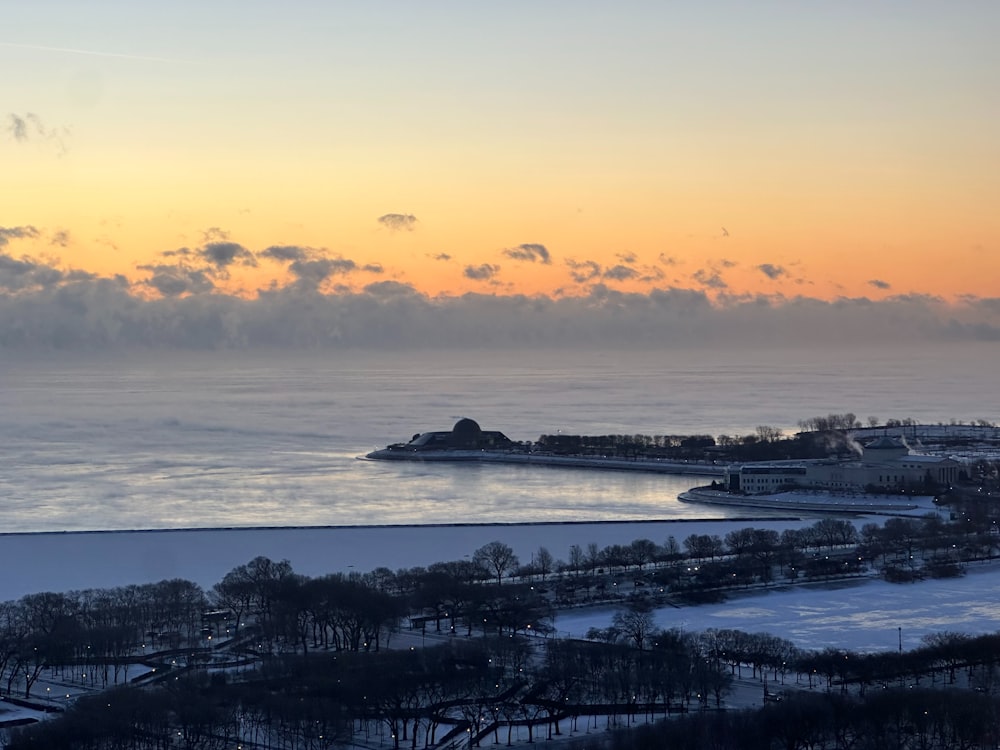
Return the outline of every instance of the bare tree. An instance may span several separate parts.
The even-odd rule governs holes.
[[[502,577],[506,572],[516,569],[519,564],[518,558],[511,547],[499,541],[493,541],[476,550],[473,556],[473,561],[496,575],[498,585],[502,583]]]
[[[637,606],[633,606],[626,610],[617,612],[613,617],[612,626],[626,639],[635,645],[639,650],[643,650],[646,640],[655,628],[650,609]]]
[[[535,555],[535,566],[543,581],[548,574],[552,572],[554,561],[553,556],[546,547],[542,546],[538,550]]]
[[[645,564],[653,561],[657,554],[657,545],[652,540],[646,539],[636,539],[631,544],[629,548],[631,555],[631,561],[641,570]]]
[[[601,551],[598,545],[593,542],[587,544],[586,555],[586,560],[592,574],[600,565],[602,558]]]
[[[783,432],[781,428],[765,425],[758,425],[756,428],[756,435],[759,441],[764,442],[774,442],[778,440],[782,437]]]

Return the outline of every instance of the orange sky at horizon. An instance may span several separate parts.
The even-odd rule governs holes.
[[[121,274],[136,282],[149,273],[139,267],[173,262],[162,253],[185,247],[195,249],[224,236],[258,254],[270,245],[299,245],[330,257],[349,258],[359,265],[380,264],[384,272],[331,277],[330,281],[358,288],[375,281],[396,279],[430,296],[470,292],[535,295],[584,294],[594,282],[632,293],[671,287],[717,292],[832,298],[918,293],[954,298],[964,295],[995,296],[1000,270],[1000,254],[989,252],[990,238],[979,235],[966,210],[964,222],[934,207],[933,196],[915,198],[910,207],[897,193],[887,208],[804,199],[786,208],[795,221],[769,215],[748,201],[719,219],[705,205],[664,206],[661,212],[650,201],[600,208],[573,207],[573,202],[510,201],[506,209],[490,216],[475,216],[439,196],[400,207],[352,204],[303,206],[290,198],[260,208],[235,196],[210,199],[207,208],[171,209],[169,200],[154,200],[149,192],[140,190],[111,199],[101,190],[95,199],[68,201],[70,212],[52,204],[39,211],[29,192],[6,208],[42,232],[37,239],[11,240],[4,252],[51,260],[62,269],[80,269],[106,276]],[[219,289],[250,292],[292,280],[283,264],[259,258],[257,268],[234,268]],[[551,257],[549,264],[509,258],[504,252],[525,243],[544,245]],[[412,230],[390,230],[380,225],[377,217],[393,210],[417,217]],[[485,264],[499,269],[490,281],[466,278],[464,269]],[[602,271],[628,269],[616,278],[603,277],[582,266],[591,261]],[[59,230],[69,234],[65,248],[52,244],[51,236]],[[570,262],[591,279],[575,283]],[[715,276],[727,286],[711,285]],[[771,267],[773,278],[759,269]]]
[[[597,283],[631,293],[673,287],[718,294],[835,298],[923,294],[951,299],[1000,296],[1000,140],[1000,100],[990,95],[1000,56],[988,30],[1000,21],[1000,6],[971,0],[963,13],[922,3],[905,16],[853,0],[832,7],[754,8],[726,0],[715,6],[629,2],[620,8],[545,7],[515,2],[503,11],[431,3],[419,11],[394,0],[377,9],[321,6],[297,0],[288,9],[251,1],[237,19],[216,3],[128,11],[128,34],[114,7],[59,8],[60,24],[52,28],[53,4],[40,0],[0,38],[0,65],[26,73],[0,81],[0,159],[5,175],[0,228],[35,227],[39,236],[0,241],[0,254],[142,282],[158,267],[183,263],[183,272],[212,271],[203,259],[171,253],[225,238],[257,254],[258,266],[214,269],[215,290],[247,294],[295,280],[286,265],[259,257],[269,245],[298,245],[313,258],[350,259],[360,271],[329,274],[320,289],[359,288],[376,281],[405,282],[428,296],[466,294],[582,295]],[[551,262],[510,257],[522,245],[543,246]],[[390,230],[378,218],[393,213],[416,217],[409,229]],[[220,37],[211,30],[234,25],[241,33]]]

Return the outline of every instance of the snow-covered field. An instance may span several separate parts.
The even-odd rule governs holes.
[[[866,578],[844,583],[799,585],[735,596],[722,603],[656,610],[654,617],[656,626],[698,632],[711,628],[773,633],[807,649],[840,648],[863,652],[893,650],[898,648],[901,634],[904,650],[917,647],[925,635],[938,632],[977,634],[1000,630],[1000,567],[991,564],[971,567],[966,577],[899,584]],[[555,623],[558,635],[582,637],[590,627],[608,627],[616,609],[602,608],[560,614]]]

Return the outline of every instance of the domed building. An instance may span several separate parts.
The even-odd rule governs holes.
[[[478,423],[471,419],[467,418],[461,418],[454,426],[451,431],[452,437],[452,445],[457,446],[473,448],[477,447],[483,433],[481,428]]]
[[[396,448],[417,451],[442,450],[502,450],[514,447],[515,443],[500,431],[484,431],[476,421],[468,418],[463,418],[456,422],[451,431],[436,431],[417,434],[407,443]]]

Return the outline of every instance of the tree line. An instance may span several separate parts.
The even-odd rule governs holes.
[[[606,456],[631,459],[710,460],[739,462],[772,460],[825,458],[834,455],[844,456],[856,454],[858,445],[847,436],[849,432],[866,427],[870,429],[881,427],[897,429],[903,427],[917,429],[921,424],[911,417],[882,420],[874,416],[868,416],[864,422],[851,412],[812,416],[798,422],[799,433],[787,434],[784,429],[770,425],[758,425],[752,433],[737,435],[722,434],[715,436],[704,434],[624,434],[582,435],[561,433],[541,435],[531,448],[563,455]],[[956,446],[974,442],[969,436],[954,435],[947,438],[940,436],[936,439]],[[971,420],[970,425],[986,428],[995,426],[989,420]],[[953,420],[951,424],[962,424]]]
[[[659,544],[644,538],[626,544],[571,546],[564,562],[542,547],[523,564],[508,545],[491,541],[468,558],[412,568],[310,577],[295,573],[288,562],[259,557],[233,569],[208,591],[182,580],[98,590],[34,594],[0,605],[0,686],[29,698],[39,678],[71,681],[97,690],[123,686],[141,671],[144,688],[110,691],[116,697],[104,709],[127,712],[108,726],[141,726],[127,745],[115,744],[105,735],[72,747],[155,747],[165,721],[192,747],[226,746],[236,727],[261,727],[256,735],[275,747],[326,747],[329,738],[382,726],[387,738],[426,743],[440,732],[521,727],[554,732],[583,715],[628,722],[644,712],[670,714],[723,701],[730,680],[743,674],[780,683],[790,675],[830,687],[853,685],[863,690],[877,683],[966,670],[966,683],[993,690],[996,642],[949,636],[907,655],[860,656],[838,652],[801,653],[781,638],[727,631],[691,634],[654,628],[650,608],[672,601],[725,595],[730,589],[773,582],[859,574],[865,567],[923,575],[960,574],[964,561],[997,553],[996,514],[987,502],[956,507],[956,517],[894,518],[881,525],[826,518],[800,530],[734,529],[722,536],[695,533]],[[558,608],[601,600],[623,604],[609,628],[589,634],[589,642],[524,636],[552,634]],[[410,635],[455,636],[439,651],[386,649],[408,618]],[[18,733],[24,744],[86,716],[105,704],[80,699],[63,719]],[[402,685],[425,684],[426,696],[401,695]],[[321,725],[324,739],[308,734]]]

